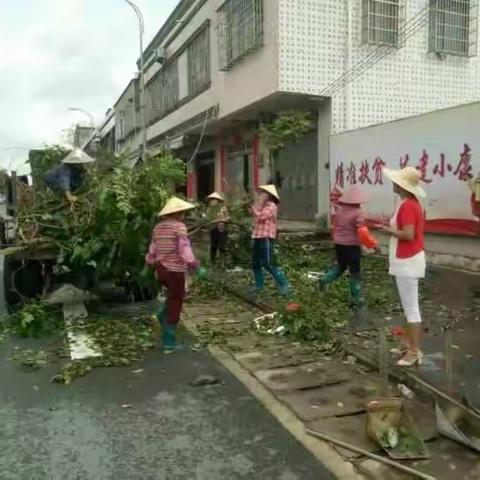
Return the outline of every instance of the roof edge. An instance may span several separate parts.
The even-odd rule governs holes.
[[[180,1],[165,22],[145,49],[143,53],[146,60],[152,53],[155,47],[163,41],[172,31],[177,24],[176,21],[184,15],[193,5],[197,0],[180,0]],[[140,62],[140,59],[137,60],[137,66]]]

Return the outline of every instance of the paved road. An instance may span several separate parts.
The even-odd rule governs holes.
[[[48,383],[55,370],[49,367],[39,371],[26,373],[8,359],[14,346],[8,341],[0,345],[0,480],[157,480],[225,480],[247,479],[278,480],[324,480],[334,478],[306,451],[277,422],[230,373],[225,370],[207,353],[185,353],[167,356],[154,351],[143,364],[126,369],[108,369],[98,370],[68,387]],[[195,388],[188,385],[197,374],[215,374],[225,383],[221,386]],[[140,368],[145,369],[140,375],[131,372]],[[122,408],[126,403],[132,408]]]

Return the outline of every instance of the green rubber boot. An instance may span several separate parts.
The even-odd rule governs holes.
[[[158,309],[155,315],[155,316],[159,323],[163,330],[164,326],[165,328],[167,314],[166,305],[165,303],[162,303]]]
[[[177,325],[165,324],[163,331],[163,352],[167,354],[173,353],[184,350],[184,346],[177,343]]]
[[[342,275],[338,266],[333,266],[335,267],[330,268],[327,272],[319,281],[319,287],[321,291],[325,290],[325,287],[336,280]]]
[[[359,279],[351,278],[350,281],[350,291],[352,303],[352,307],[355,308],[360,308],[364,305],[364,301],[362,297],[361,283]]]

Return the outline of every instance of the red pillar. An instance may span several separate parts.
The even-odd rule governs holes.
[[[194,183],[195,179],[194,172],[192,171],[188,171],[187,174],[187,197],[190,201],[194,199]]]

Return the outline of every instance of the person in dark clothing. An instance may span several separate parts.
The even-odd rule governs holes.
[[[210,252],[212,264],[216,262],[218,251],[220,254],[221,262],[224,264],[227,250],[228,238],[228,231],[226,223],[229,219],[228,211],[223,196],[216,192],[215,192],[207,197],[208,204],[207,213],[207,217],[212,227],[210,231]]]
[[[55,167],[46,173],[44,180],[46,184],[52,191],[63,193],[72,206],[78,198],[72,194],[81,187],[85,179],[85,165],[94,162],[94,159],[80,149],[75,149],[63,160],[61,164]]]

